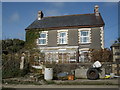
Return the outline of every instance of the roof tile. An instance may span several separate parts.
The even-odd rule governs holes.
[[[33,29],[37,29],[50,28],[61,27],[65,27],[80,26],[90,26],[95,25],[93,26],[102,25],[103,27],[104,23],[104,22],[101,16],[102,15],[97,16],[96,17],[94,13],[90,14],[80,14],[72,15],[58,16],[44,17],[40,20],[37,20],[37,19],[30,25],[26,28],[26,30]]]

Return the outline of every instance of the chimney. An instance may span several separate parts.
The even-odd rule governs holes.
[[[43,18],[43,14],[42,11],[38,11],[38,20],[41,20]]]
[[[98,16],[99,16],[99,6],[97,5],[95,5],[94,10],[95,15]]]

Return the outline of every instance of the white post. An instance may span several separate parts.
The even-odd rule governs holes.
[[[20,67],[21,71],[24,67],[24,56],[21,57]]]
[[[24,67],[24,61],[25,57],[24,54],[25,56],[24,52],[22,58],[21,56],[20,68],[22,71]]]

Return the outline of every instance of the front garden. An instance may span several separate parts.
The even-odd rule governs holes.
[[[57,76],[59,73],[63,73],[66,72],[70,74],[68,75],[74,75],[74,81],[75,80],[80,79],[85,79],[80,77],[79,78],[75,76],[74,73],[76,69],[88,69],[92,65],[94,61],[99,60],[101,60],[102,63],[104,68],[105,68],[105,73],[108,74],[110,73],[112,68],[111,66],[112,62],[110,61],[109,61],[111,57],[111,53],[108,49],[102,50],[96,50],[91,53],[92,56],[91,63],[69,63],[64,64],[48,63],[44,63],[44,54],[39,51],[36,49],[28,48],[28,44],[27,44],[23,41],[14,39],[10,39],[6,40],[3,40],[2,47],[3,45],[2,58],[2,83],[5,84],[33,84],[37,85],[50,84],[85,84],[80,82],[81,83],[76,82],[72,83],[67,82],[63,83],[64,82],[56,83],[55,79],[59,81]],[[44,67],[53,68],[53,80],[51,81],[46,81],[44,78],[44,69],[40,70],[39,69],[37,70],[33,68],[32,69],[32,65],[37,65],[37,66],[41,65],[41,62],[39,61],[40,59],[43,63],[42,64]],[[23,55],[24,57],[24,64],[22,65],[23,67],[21,68],[21,62]],[[67,80],[68,80],[68,77],[64,79]],[[99,58],[103,57],[102,58],[102,59]],[[27,49],[26,48],[27,45]],[[106,62],[103,62],[104,61]]]

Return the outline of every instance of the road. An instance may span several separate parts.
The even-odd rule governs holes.
[[[118,88],[118,86],[116,85],[2,85],[3,87],[8,88]]]

